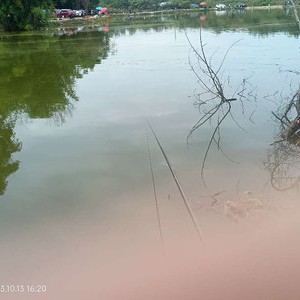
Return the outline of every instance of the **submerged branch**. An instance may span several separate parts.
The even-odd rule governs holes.
[[[212,127],[212,132],[205,150],[204,157],[201,168],[201,179],[204,185],[206,186],[204,178],[204,171],[208,156],[212,146],[215,142],[220,152],[221,128],[223,123],[229,116],[233,120],[238,127],[243,130],[236,120],[231,110],[234,102],[242,103],[242,112],[244,115],[244,108],[243,101],[254,98],[256,100],[256,96],[252,93],[253,90],[247,93],[248,87],[254,88],[248,83],[248,78],[244,78],[241,83],[238,84],[231,96],[225,95],[225,88],[230,84],[228,76],[228,80],[223,82],[219,74],[230,51],[240,40],[233,43],[226,51],[219,64],[215,70],[212,64],[212,59],[217,51],[216,51],[208,58],[203,41],[201,28],[200,27],[199,38],[199,50],[197,50],[186,33],[185,34],[190,47],[198,62],[196,69],[189,56],[189,64],[192,71],[195,75],[202,91],[196,96],[197,100],[196,104],[201,115],[197,122],[193,126],[190,130],[187,139],[188,140],[195,131],[206,124],[210,124]],[[228,157],[223,150],[221,152],[228,160]],[[251,117],[255,114],[252,110]]]
[[[273,115],[280,124],[280,132],[277,140],[272,143],[268,153],[268,159],[264,162],[265,168],[270,174],[270,182],[272,187],[278,191],[285,191],[295,188],[299,189],[300,184],[299,168],[300,156],[300,87],[295,94],[292,96],[290,100],[282,111],[277,113],[272,112]]]

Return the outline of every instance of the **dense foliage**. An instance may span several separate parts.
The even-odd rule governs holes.
[[[48,24],[49,17],[51,17],[53,13],[54,8],[89,9],[87,8],[92,8],[98,5],[99,0],[0,0],[0,21],[6,31],[14,31],[29,30],[38,29],[44,27]]]
[[[0,0],[0,20],[3,25],[5,30],[13,31],[16,30],[27,30],[36,29],[45,26],[47,22],[49,11],[53,6],[52,0]]]

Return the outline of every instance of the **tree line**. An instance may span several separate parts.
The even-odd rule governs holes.
[[[0,22],[3,27],[5,31],[14,31],[31,30],[38,29],[44,27],[48,24],[49,17],[51,17],[55,8],[60,8],[83,9],[85,10],[96,6],[99,4],[99,0],[0,0]]]
[[[107,7],[112,10],[124,10],[128,11],[135,10],[145,10],[149,9],[153,10],[167,8],[189,8],[191,3],[199,3],[192,0],[171,0],[163,2],[165,0],[0,0],[0,22],[5,31],[11,31],[34,30],[47,26],[49,18],[53,15],[54,9],[68,8],[73,9],[81,9],[85,10],[92,9],[98,6]]]

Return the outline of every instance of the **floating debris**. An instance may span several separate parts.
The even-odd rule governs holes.
[[[246,219],[252,211],[258,209],[262,209],[263,207],[263,202],[261,199],[261,197],[255,198],[253,193],[249,191],[245,191],[244,193],[244,197],[243,198],[236,201],[226,201],[224,207],[225,215],[227,216],[236,222],[240,219]]]

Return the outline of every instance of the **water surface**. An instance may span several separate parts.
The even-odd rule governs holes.
[[[202,223],[211,203],[211,198],[202,196],[222,191],[217,208],[222,220],[222,206],[225,201],[237,198],[248,189],[256,195],[263,194],[264,200],[298,199],[299,195],[295,185],[286,185],[285,193],[276,191],[270,182],[270,171],[265,168],[265,162],[272,157],[272,145],[281,129],[272,115],[293,94],[299,83],[298,68],[299,40],[290,15],[280,11],[275,13],[261,12],[232,16],[199,15],[160,17],[147,25],[125,19],[126,25],[86,28],[66,29],[34,35],[5,35],[0,42],[1,175],[0,192],[1,280],[11,284],[48,284],[50,299],[75,299],[74,292],[81,300],[86,288],[73,288],[79,278],[95,276],[108,261],[125,253],[133,255],[136,244],[140,242],[153,248],[155,253],[160,251],[148,154],[148,139],[167,240],[185,237],[193,231],[165,162],[148,128],[147,119],[151,122],[176,172]],[[247,77],[249,94],[243,104],[233,106],[235,121],[228,119],[221,126],[221,147],[232,161],[226,159],[215,146],[209,153],[204,174],[207,187],[201,182],[200,172],[205,150],[213,129],[207,124],[195,132],[187,144],[188,132],[201,116],[194,105],[196,93],[202,92],[188,62],[197,63],[188,43],[187,35],[194,46],[199,50],[199,29],[202,21],[205,50],[213,65],[218,66],[233,43],[220,74],[229,96],[243,80]],[[58,286],[60,276],[69,276],[65,286]],[[262,24],[262,20],[268,21],[268,25]],[[283,22],[284,26],[278,26],[278,22]]]

